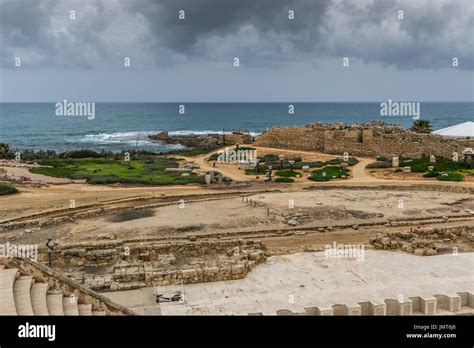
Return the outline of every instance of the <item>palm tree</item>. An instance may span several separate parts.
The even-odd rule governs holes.
[[[430,121],[424,120],[417,120],[413,122],[411,129],[411,130],[418,133],[431,133],[432,131],[432,127]]]

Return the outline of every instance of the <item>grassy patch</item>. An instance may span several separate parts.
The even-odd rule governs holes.
[[[201,155],[206,154],[211,151],[208,149],[194,149],[194,150],[178,152],[177,155],[179,155],[187,157],[193,157]]]
[[[41,161],[39,164],[49,167],[39,167],[30,169],[31,172],[55,177],[62,177],[74,179],[86,179],[89,183],[96,184],[113,184],[117,183],[155,185],[180,184],[199,182],[203,179],[193,174],[188,177],[182,177],[181,173],[165,172],[166,168],[178,167],[178,162],[176,159],[157,156],[137,156],[134,160],[126,161],[115,158],[91,158],[69,159],[57,159]]]
[[[0,195],[5,195],[17,193],[18,191],[13,185],[6,183],[0,183]]]

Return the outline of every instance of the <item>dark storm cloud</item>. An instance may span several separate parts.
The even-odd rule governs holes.
[[[0,0],[0,46],[2,50],[0,54],[1,65],[12,68],[15,57],[21,57],[23,67],[71,67],[90,68],[96,65],[102,60],[110,58],[110,48],[100,35],[108,28],[113,18],[114,10],[104,6],[104,2],[99,0],[91,0],[82,2],[67,0]],[[70,20],[70,10],[74,10],[81,22]]]
[[[117,0],[113,1],[87,0],[82,1],[62,0],[0,0],[1,36],[0,64],[11,67],[15,56],[19,54],[32,66],[103,67],[118,62],[124,56],[140,57],[149,64],[170,66],[185,62],[227,62],[235,56],[241,57],[244,64],[262,67],[278,67],[288,62],[317,64],[319,60],[347,57],[369,63],[376,63],[401,69],[424,68],[430,69],[450,68],[453,56],[459,59],[461,69],[474,69],[474,3],[470,0],[359,0]],[[75,24],[63,21],[70,7],[76,7],[79,17]],[[184,21],[178,19],[178,10],[185,10],[186,17]],[[288,10],[295,10],[295,20],[288,20]],[[404,11],[404,20],[397,19],[399,9]]]
[[[281,35],[284,40],[291,39],[294,43],[299,44],[301,49],[310,49],[319,38],[319,27],[330,4],[331,0],[285,0],[229,0],[225,1],[209,0],[196,0],[192,1],[180,0],[163,0],[151,1],[143,0],[132,2],[130,6],[131,10],[144,16],[148,21],[151,31],[158,42],[173,50],[185,53],[196,53],[197,43],[211,36],[215,36],[223,38],[236,33],[241,28],[247,25],[254,27],[263,38],[270,33]],[[177,15],[179,10],[185,10],[186,20],[180,20]],[[290,10],[294,10],[296,20],[288,20],[288,14]]]
[[[42,2],[36,1],[4,1],[0,1],[0,47],[3,52],[0,56],[3,65],[12,65],[13,61],[12,54],[16,48],[22,49],[27,48],[35,49],[37,55],[44,55],[51,49],[48,38],[47,29],[50,25],[50,13],[58,1],[46,1]]]
[[[150,1],[145,0],[131,3],[129,10],[146,18],[148,23],[154,47],[165,47],[187,57],[228,59],[230,54],[241,54],[248,59],[263,60],[264,64],[270,65],[269,59],[298,61],[304,59],[303,55],[309,53],[315,58],[347,57],[359,59],[365,62],[392,65],[402,69],[449,67],[454,56],[459,59],[461,68],[474,69],[474,43],[473,38],[474,6],[471,1],[427,1],[423,0],[413,1],[382,0],[374,1],[346,1],[304,0],[281,1],[273,0],[230,0],[226,1],[208,0],[164,0]],[[178,20],[178,12],[182,8],[186,13],[186,21]],[[290,21],[287,16],[290,9],[295,11],[295,20]],[[398,19],[399,10],[403,11],[403,20]],[[243,30],[241,35],[236,34]]]
[[[366,6],[356,6],[354,2],[343,1],[337,5],[337,18],[345,18],[336,22],[327,22],[329,35],[334,43],[334,53],[338,55],[345,54],[349,56],[357,57],[367,62],[380,62],[386,65],[392,65],[402,69],[421,68],[445,68],[450,66],[453,57],[457,57],[460,62],[460,68],[474,70],[474,3],[470,1],[402,1],[388,0],[371,2]],[[398,19],[399,11],[403,11],[403,20]]]

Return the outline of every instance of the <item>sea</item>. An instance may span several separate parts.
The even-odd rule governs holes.
[[[0,142],[6,143],[16,150],[52,150],[60,152],[84,149],[99,151],[103,150],[116,152],[133,149],[142,149],[157,152],[167,152],[182,148],[180,145],[170,145],[155,143],[149,140],[148,136],[166,130],[171,135],[205,134],[238,131],[257,135],[274,126],[304,125],[315,122],[358,124],[373,121],[381,121],[409,128],[413,122],[413,116],[381,116],[381,104],[373,102],[343,102],[293,103],[289,102],[267,103],[96,103],[94,118],[83,116],[57,116],[55,103],[0,103]],[[474,120],[474,102],[421,102],[420,107],[420,119],[429,120],[435,130]],[[295,113],[289,113],[289,105],[293,105]]]

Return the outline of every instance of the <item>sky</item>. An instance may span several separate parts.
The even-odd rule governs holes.
[[[289,101],[298,102],[337,101],[474,101],[474,0],[168,0],[0,0],[0,102],[54,102],[63,100],[101,102],[218,102]],[[235,58],[239,59],[239,66],[235,66]]]

